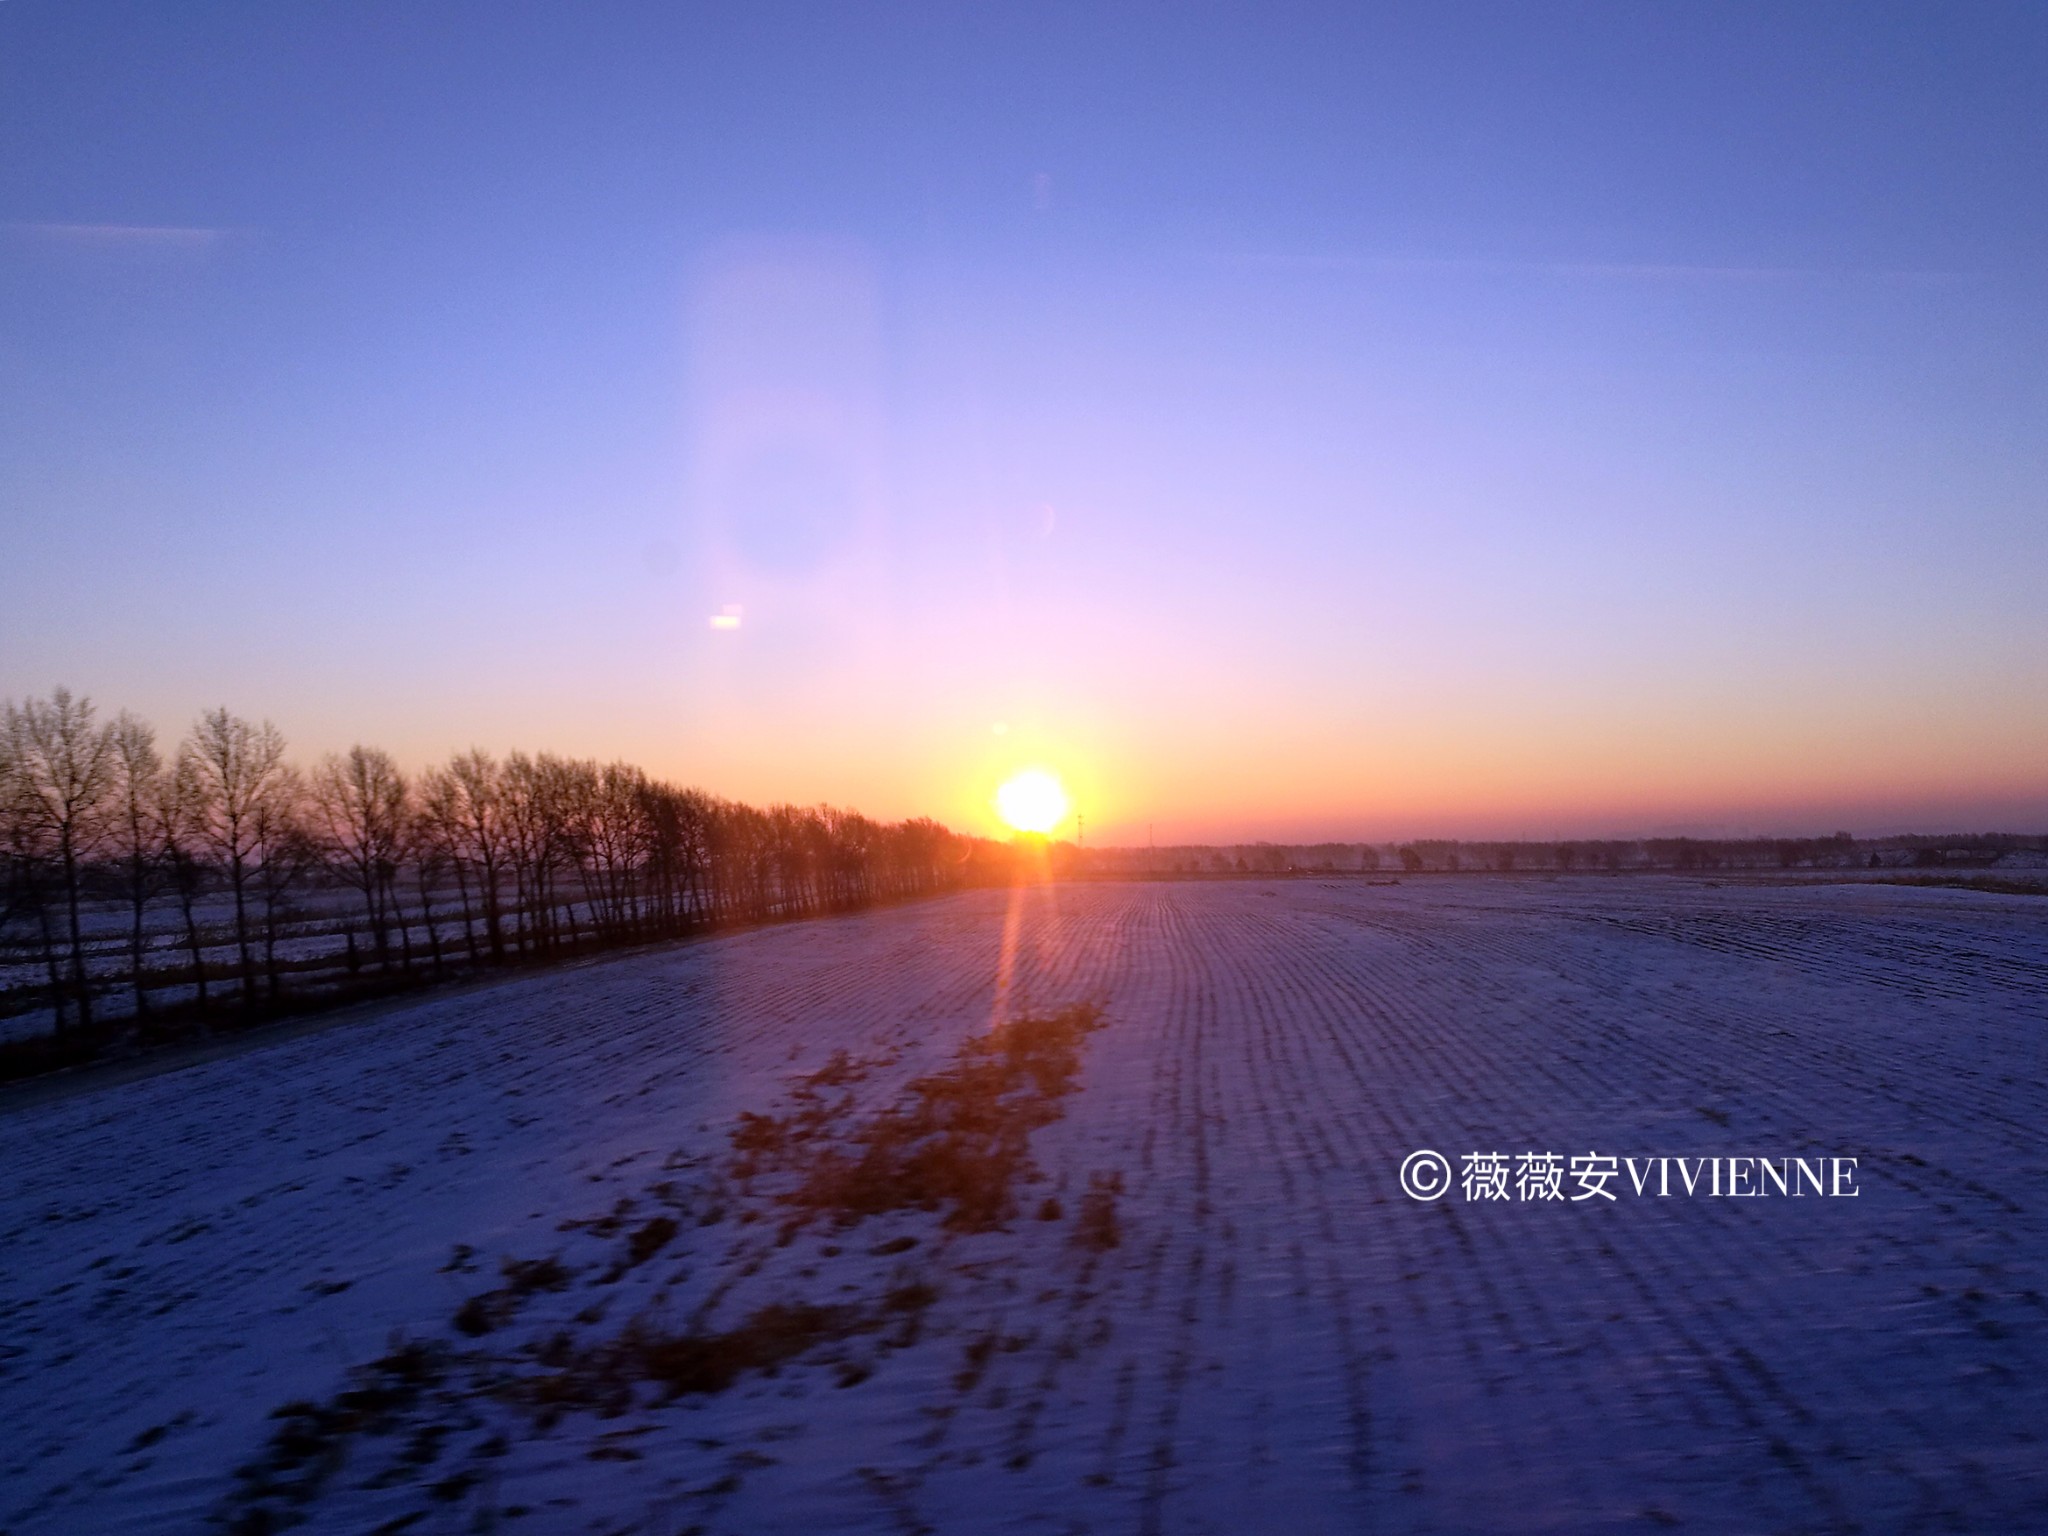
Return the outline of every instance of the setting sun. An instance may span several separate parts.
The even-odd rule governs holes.
[[[1003,821],[1017,831],[1036,834],[1049,834],[1066,816],[1069,809],[1068,797],[1058,779],[1048,771],[1033,768],[1019,772],[1001,785],[996,794],[996,807]]]

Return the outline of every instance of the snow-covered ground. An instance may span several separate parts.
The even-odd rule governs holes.
[[[1074,885],[994,892],[723,938],[432,996],[138,1081],[28,1090],[0,1102],[0,1532],[164,1532],[293,1519],[318,1532],[1050,1531],[2017,1531],[2048,1526],[2048,900],[1890,886],[1743,886],[1644,878]],[[794,1175],[743,1178],[730,1137],[741,1116],[821,1107],[824,1144],[876,1119],[997,1020],[1097,1002],[1073,1092],[1046,1091],[1014,1217],[986,1232],[923,1210],[811,1212],[782,1201]],[[1857,1199],[1410,1200],[1396,1171],[1414,1150],[1859,1158]],[[674,1342],[752,1339],[786,1320],[787,1360],[675,1395]]]

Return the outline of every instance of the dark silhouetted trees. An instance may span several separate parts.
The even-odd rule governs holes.
[[[48,699],[7,706],[4,716],[10,820],[16,824],[13,843],[27,867],[25,890],[37,906],[46,958],[56,987],[55,956],[59,941],[67,952],[66,979],[80,1025],[91,1024],[93,1000],[84,942],[85,875],[109,831],[117,763],[110,729],[96,724],[93,704],[59,687]],[[61,996],[55,999],[56,1027],[62,1029],[66,1012]],[[56,924],[52,924],[51,902],[57,903]]]
[[[513,752],[501,760],[475,749],[409,777],[388,752],[359,744],[299,773],[277,728],[216,709],[201,716],[167,762],[151,726],[127,714],[101,725],[90,702],[61,690],[0,713],[0,956],[12,975],[0,989],[0,1012],[44,1006],[58,1029],[94,1023],[96,1006],[117,998],[137,1020],[208,1015],[225,994],[245,1013],[327,990],[403,984],[408,978],[688,934],[714,925],[805,917],[1008,875],[1006,858],[927,819],[888,825],[833,807],[774,806],[763,810],[658,781],[634,765]]]
[[[203,714],[180,749],[179,772],[186,786],[188,821],[199,845],[225,875],[232,896],[235,940],[244,1002],[252,1002],[257,994],[249,899],[252,876],[259,870],[265,847],[263,829],[277,821],[268,802],[297,783],[284,775],[284,737],[267,721],[255,725],[221,708]]]

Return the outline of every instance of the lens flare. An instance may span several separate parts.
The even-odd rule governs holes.
[[[996,807],[1002,820],[1017,831],[1041,835],[1051,832],[1068,814],[1069,800],[1058,779],[1046,770],[1033,768],[1019,772],[1001,785],[996,794]]]

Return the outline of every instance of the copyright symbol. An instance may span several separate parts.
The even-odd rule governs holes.
[[[1451,1168],[1449,1163],[1440,1153],[1425,1149],[1413,1152],[1402,1163],[1399,1176],[1403,1191],[1415,1200],[1427,1202],[1440,1198],[1451,1185]]]

